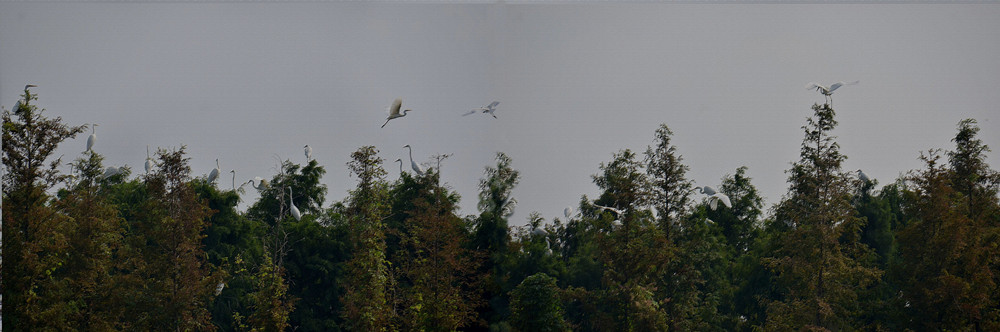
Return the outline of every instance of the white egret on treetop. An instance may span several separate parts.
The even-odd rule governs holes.
[[[232,188],[235,192],[236,187],[235,186],[235,179],[236,175],[235,170],[231,170],[230,172],[232,173]]]
[[[860,169],[857,170],[857,175],[860,180],[867,183],[868,182],[870,181],[870,178]]]
[[[299,210],[294,204],[292,192],[292,188],[290,187],[289,186],[290,196],[289,195],[290,203],[290,210],[292,215],[296,220],[300,220],[301,218],[301,214]]]
[[[399,158],[398,157],[395,161],[395,162],[399,162],[399,167],[400,173],[403,173],[402,166],[403,163],[401,159]]]
[[[308,161],[312,159],[312,149],[308,144],[304,146],[304,153]]]
[[[216,159],[217,167],[210,172],[208,176],[208,183],[212,183],[217,179],[220,174],[221,170],[219,164],[219,159]]]
[[[147,174],[150,172],[153,166],[153,162],[151,158],[150,157],[149,151],[149,147],[147,144],[147,156],[144,167]]]
[[[407,109],[402,111],[402,114],[400,114],[401,104],[401,98],[396,98],[392,104],[389,109],[389,114],[385,123],[380,128],[384,128],[387,123],[391,120],[397,118],[406,116],[408,112],[412,110]]]
[[[859,83],[859,81],[847,82],[842,81],[830,85],[829,87],[826,87],[814,82],[811,82],[806,85],[806,90],[816,90],[825,96],[829,103],[832,99],[831,95],[834,91],[843,86],[848,85],[854,85]]]
[[[96,128],[99,124],[93,124],[92,129],[92,134],[88,137],[87,144],[87,148],[85,152],[87,151],[91,151],[93,146],[96,144],[97,137],[96,134]]]
[[[422,167],[416,163],[414,161],[412,157],[412,147],[409,145],[405,145],[404,148],[408,148],[409,150],[409,155],[411,163],[411,167],[418,175],[422,176],[424,175],[424,171]]]

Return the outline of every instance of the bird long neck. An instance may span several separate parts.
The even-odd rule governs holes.
[[[410,160],[411,158],[411,163],[413,162],[412,155],[412,147],[409,147],[408,145],[409,155]]]

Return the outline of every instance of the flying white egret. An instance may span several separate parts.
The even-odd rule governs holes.
[[[727,195],[716,191],[713,187],[707,186],[702,187],[697,187],[693,189],[701,193],[709,196],[708,200],[710,208],[715,211],[717,205],[720,201],[727,207],[731,208],[731,202]]]
[[[103,175],[103,178],[107,178],[120,174],[124,171],[124,167],[120,167],[110,166],[108,168],[107,166]]]
[[[497,105],[501,102],[497,101],[493,101],[493,102],[486,106],[478,108],[468,112],[468,113],[463,114],[463,116],[470,115],[480,111],[485,114],[486,113],[488,113],[495,118],[497,118],[495,114],[496,109]]]
[[[304,152],[308,162],[310,160],[312,159],[312,149],[308,144],[304,146]]]
[[[699,192],[700,193],[711,196],[712,195],[713,195],[717,192],[713,187],[709,186],[705,186],[703,187],[696,187],[694,190]]]
[[[422,167],[416,163],[415,162],[412,157],[412,147],[409,145],[405,145],[404,148],[408,148],[409,150],[409,155],[411,163],[411,167],[418,175],[422,176],[424,175],[424,171]]]
[[[624,215],[624,211],[621,210],[616,208],[605,206],[600,205],[596,204],[592,204],[596,207],[600,208],[604,210],[610,211],[615,213],[618,215]]]
[[[220,174],[221,170],[219,164],[219,159],[216,159],[217,165],[217,167],[210,172],[208,178],[208,183],[212,183],[217,179]]]
[[[149,151],[149,147],[147,144],[147,156],[144,167],[147,174],[150,172],[153,166],[153,162],[151,158],[150,157]]]
[[[99,124],[93,124],[92,129],[92,134],[88,137],[87,144],[87,148],[85,152],[87,151],[91,151],[93,146],[95,145],[97,139],[96,132],[96,128]]]
[[[870,182],[870,178],[860,169],[858,169],[857,172],[858,179],[866,183],[869,182]]]
[[[235,192],[236,187],[235,186],[235,180],[236,174],[235,170],[231,170],[230,172],[232,173],[232,188]]]
[[[709,205],[712,210],[716,209],[717,205],[720,201],[728,208],[732,208],[731,202],[728,196],[720,192],[710,196],[708,199]]]
[[[395,161],[395,162],[399,162],[399,167],[400,173],[403,173],[403,171],[402,167],[403,163],[401,159],[399,158],[398,157]]]
[[[384,128],[387,123],[391,120],[397,118],[406,116],[408,112],[412,110],[407,109],[402,111],[402,114],[400,114],[401,104],[401,98],[396,98],[392,104],[389,109],[389,114],[385,123],[380,128]]]
[[[292,215],[296,220],[300,220],[301,218],[301,214],[299,210],[294,204],[292,192],[292,188],[290,187],[289,186],[290,196],[289,195],[290,203],[290,210]]]
[[[266,189],[268,185],[266,180],[259,177],[253,177],[255,178],[249,180],[245,183],[243,184],[249,183],[251,184],[253,188],[258,190],[259,191]]]

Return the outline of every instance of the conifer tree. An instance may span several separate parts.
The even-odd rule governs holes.
[[[898,235],[900,258],[894,270],[895,279],[901,286],[901,308],[911,328],[934,330],[995,330],[1000,328],[1000,310],[995,303],[1000,299],[997,274],[1000,231],[998,227],[997,181],[996,174],[985,162],[985,152],[990,150],[975,136],[979,129],[973,120],[963,120],[959,125],[959,131],[955,138],[956,150],[948,152],[949,164],[943,164],[938,150],[921,156],[927,167],[910,178],[912,185],[909,189],[906,209],[913,220],[900,230]]]
[[[59,330],[70,326],[70,316],[80,313],[70,302],[69,280],[61,276],[53,276],[65,263],[70,245],[68,235],[73,232],[71,219],[50,207],[47,191],[63,179],[56,169],[61,163],[61,157],[46,163],[60,143],[84,131],[84,126],[73,127],[64,125],[60,117],[50,118],[43,116],[44,110],[31,103],[38,98],[26,86],[22,97],[11,110],[4,110],[2,135],[3,163],[5,170],[3,174],[2,237],[2,270],[0,284],[3,294],[3,328],[9,330],[26,330],[46,328]]]
[[[801,146],[800,158],[788,172],[790,185],[789,192],[776,209],[775,220],[790,226],[789,230],[777,238],[778,246],[766,263],[777,275],[782,298],[768,304],[767,329],[800,329],[833,330],[857,328],[862,324],[856,321],[858,292],[872,284],[881,273],[877,268],[867,267],[856,260],[870,250],[859,241],[859,231],[864,221],[857,217],[851,204],[851,177],[840,167],[846,157],[840,153],[838,144],[830,133],[836,126],[835,113],[829,104],[817,105],[813,106],[814,114],[803,128],[806,134]]]
[[[392,321],[394,320],[390,293],[393,287],[387,257],[383,219],[389,214],[388,187],[384,179],[386,172],[381,167],[382,159],[377,156],[378,151],[373,146],[365,146],[354,152],[348,166],[353,174],[358,180],[358,185],[349,195],[347,210],[352,258],[346,263],[347,273],[343,298],[343,315],[348,328],[357,331],[384,331],[393,330]]]

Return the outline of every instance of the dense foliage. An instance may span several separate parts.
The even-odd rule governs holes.
[[[976,120],[960,121],[951,151],[931,150],[919,156],[927,165],[879,188],[878,182],[842,168],[845,159],[833,134],[838,124],[831,104],[816,104],[805,126],[799,158],[788,171],[788,193],[768,213],[746,167],[737,168],[716,187],[732,203],[711,208],[705,187],[696,192],[666,124],[659,126],[644,154],[625,149],[611,155],[592,178],[600,193],[594,200],[583,195],[578,206],[549,221],[533,212],[524,227],[510,227],[520,175],[511,157],[499,152],[480,180],[477,215],[457,215],[460,196],[440,180],[440,161],[421,175],[402,172],[391,182],[375,146],[360,147],[346,166],[358,184],[343,201],[325,203],[326,187],[320,184],[326,169],[313,159],[302,166],[286,160],[271,178],[253,185],[261,195],[244,213],[237,210],[244,188],[220,189],[209,177],[192,175],[184,149],[159,150],[152,170],[134,177],[130,168],[105,168],[103,156],[90,149],[72,161],[70,174],[60,172],[63,160],[51,156],[60,143],[87,130],[46,116],[27,87],[21,101],[3,113],[2,299],[3,329],[18,330],[450,331],[584,331],[933,330],[1000,331],[1000,174],[989,167]],[[291,212],[293,204],[302,213],[299,219]]]

